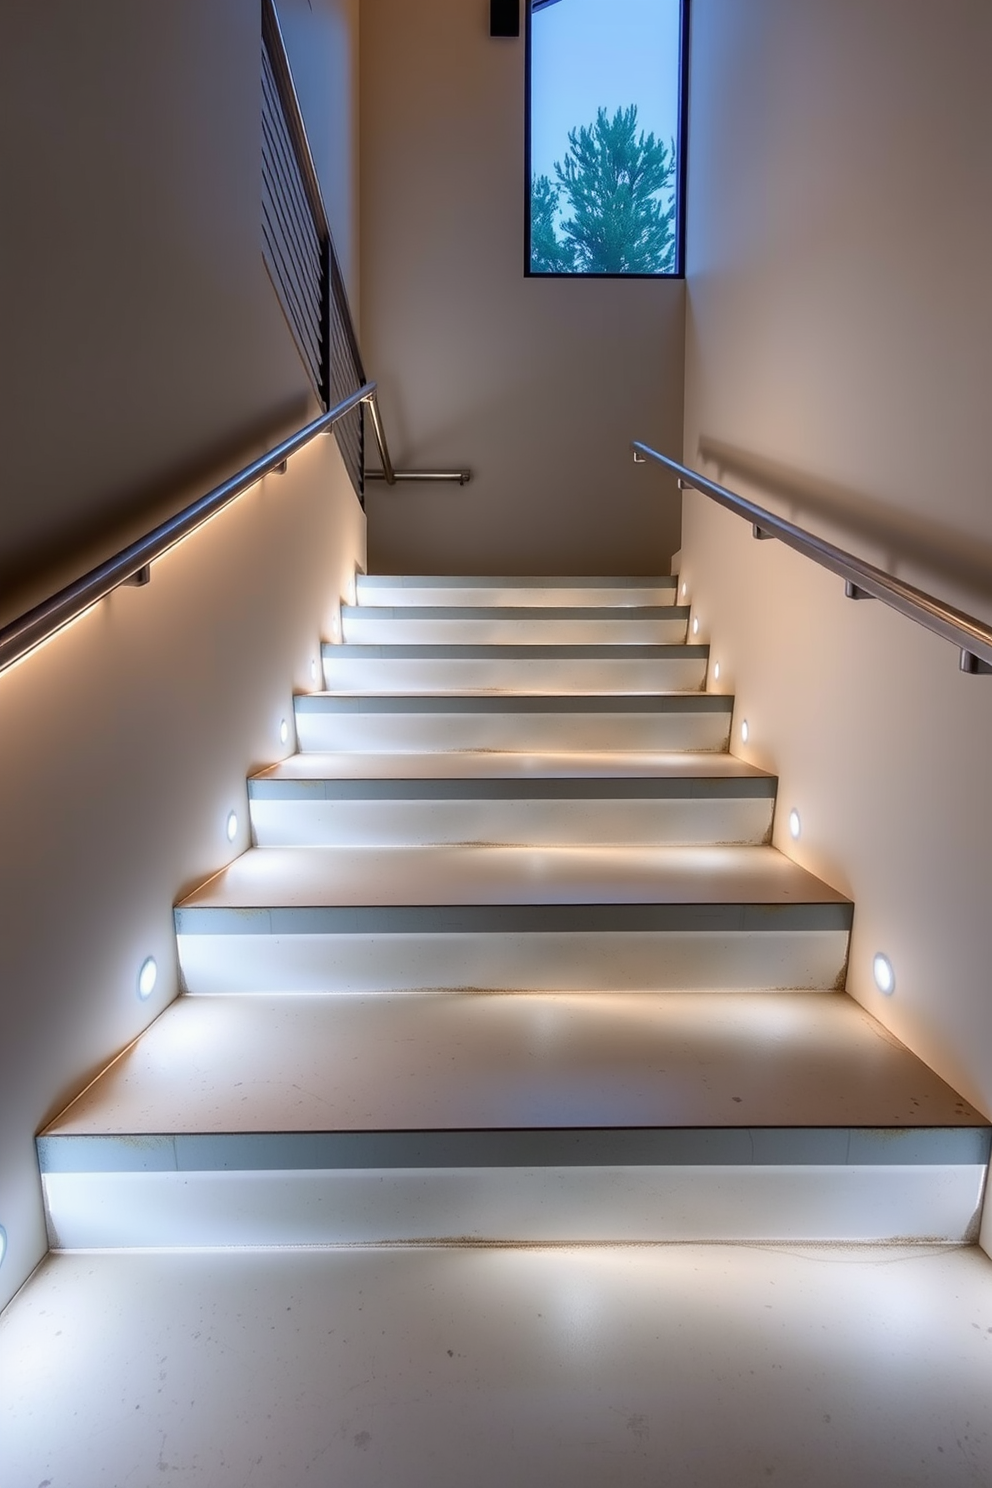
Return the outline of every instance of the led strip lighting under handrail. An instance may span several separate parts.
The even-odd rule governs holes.
[[[905,582],[783,518],[776,515],[641,442],[632,441],[635,464],[652,459],[678,474],[681,487],[695,489],[751,523],[755,538],[775,538],[845,580],[845,593],[852,599],[877,599],[960,649],[960,670],[970,674],[992,675],[992,629],[974,617]]]
[[[284,467],[287,461],[319,435],[329,431],[338,420],[362,403],[372,404],[376,396],[376,383],[369,382],[218,486],[86,574],[54,594],[0,630],[0,673],[17,662],[123,584],[140,586],[148,582],[152,563],[268,474]]]

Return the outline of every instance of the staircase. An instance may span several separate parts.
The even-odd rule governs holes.
[[[733,699],[708,689],[708,647],[690,643],[675,580],[368,578],[342,614],[342,643],[323,648],[325,690],[296,699],[297,753],[249,780],[254,846],[177,905],[178,951],[186,992],[37,1138],[55,1257],[8,1314],[8,1342],[45,1335],[45,1368],[10,1381],[10,1409],[36,1423],[5,1459],[10,1483],[145,1484],[173,1472],[202,1485],[545,1485],[901,1484],[988,1482],[992,1448],[983,1427],[992,1331],[986,1258],[974,1246],[989,1155],[989,1123],[843,992],[853,905],[771,846],[776,779],[728,753]],[[41,1403],[52,1379],[68,1436],[51,1435]]]
[[[297,699],[298,753],[248,782],[255,845],[176,908],[184,995],[47,1129],[37,1142],[56,1247],[255,1246],[418,1242],[819,1241],[974,1240],[990,1146],[986,1121],[842,992],[853,905],[770,846],[776,780],[727,753],[733,699],[707,690],[707,646],[687,643],[688,609],[677,603],[676,581],[365,578],[342,616],[343,644],[324,646],[325,691]]]

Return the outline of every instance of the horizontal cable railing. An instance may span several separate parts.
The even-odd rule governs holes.
[[[960,670],[972,674],[992,675],[992,628],[974,617],[842,549],[711,480],[696,471],[638,441],[632,441],[635,462],[656,461],[677,474],[682,487],[697,490],[750,523],[755,539],[776,539],[843,579],[848,599],[877,599],[960,649]]]
[[[376,392],[375,383],[367,383],[256,460],[115,555],[0,630],[0,671],[7,669],[122,585],[141,586],[149,581],[151,564],[268,474],[285,470],[286,462],[319,435],[328,432],[360,405],[373,402]]]
[[[310,379],[325,408],[339,404],[367,381],[339,261],[335,250],[302,112],[273,0],[262,0],[262,230],[263,256]],[[463,486],[472,476],[468,470],[407,471],[394,469],[376,402],[374,398],[361,400],[333,425],[339,449],[353,485],[363,505],[365,480],[385,480],[390,486],[405,481],[456,482]],[[366,472],[363,408],[369,409],[382,469]]]

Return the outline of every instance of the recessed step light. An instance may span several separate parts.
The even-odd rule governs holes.
[[[280,723],[279,730],[279,737],[281,745],[286,745],[289,737],[289,728],[287,720],[283,718]]]
[[[790,835],[795,841],[800,837],[802,828],[800,815],[794,807],[790,812],[788,821]]]
[[[878,990],[884,995],[889,996],[894,992],[895,984],[895,978],[894,969],[888,957],[880,952],[873,957],[873,977]]]
[[[233,842],[237,834],[238,828],[238,817],[236,812],[232,810],[227,817],[226,826],[226,834],[229,842]]]
[[[154,957],[148,956],[143,963],[139,971],[137,986],[139,998],[146,1000],[151,996],[157,981],[157,963]]]
[[[747,744],[749,737],[749,724],[747,719],[743,719],[741,726],[741,739],[744,744]]]
[[[721,666],[719,662],[716,662],[714,666],[713,673],[714,681],[719,681],[721,673]]]

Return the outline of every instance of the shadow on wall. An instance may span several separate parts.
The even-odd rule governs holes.
[[[824,518],[851,533],[870,541],[881,552],[881,565],[894,573],[904,563],[992,603],[992,544],[949,528],[928,518],[906,512],[851,489],[767,459],[759,455],[702,435],[697,446],[701,460],[716,466],[721,481],[728,474],[744,477],[769,495],[789,503],[791,519],[799,521],[804,513]]]
[[[98,512],[89,507],[76,523],[66,524],[40,541],[0,559],[0,625],[4,625],[136,539],[233,474],[314,415],[306,397],[293,397],[284,401],[264,419],[253,420],[144,483],[108,492]]]

